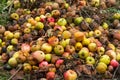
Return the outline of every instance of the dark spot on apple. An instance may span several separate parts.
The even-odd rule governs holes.
[[[82,52],[81,56],[85,56],[84,52],[83,54]]]

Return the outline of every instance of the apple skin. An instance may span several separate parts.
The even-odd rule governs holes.
[[[43,29],[44,28],[44,24],[41,22],[37,22],[35,26],[35,28],[39,30],[39,29]]]
[[[6,35],[7,40],[8,39],[12,39],[14,36],[15,35],[11,32],[8,32],[10,33]]]
[[[76,80],[77,78],[77,73],[75,71],[71,70],[66,70],[68,71],[64,72],[63,77],[64,75],[64,80]]]
[[[109,26],[105,21],[102,25],[103,29],[108,29],[109,27]]]
[[[73,54],[75,51],[75,50],[74,46],[70,45],[68,45],[65,47],[65,51],[71,53],[69,54]]]
[[[82,41],[84,39],[85,35],[83,32],[78,31],[74,33],[74,37],[76,41]]]
[[[20,32],[15,32],[14,34],[14,38],[18,38],[16,39],[20,38],[20,34],[21,36]]]
[[[70,31],[65,30],[64,32],[63,30],[62,36],[64,39],[68,39],[72,36],[70,32]]]
[[[14,47],[13,45],[8,45],[7,50],[7,52],[9,52],[13,51]]]
[[[33,58],[34,58],[39,62],[43,61],[45,59],[45,55],[43,51],[36,51],[32,53]]]
[[[57,24],[61,26],[65,26],[67,23],[66,19],[64,18],[60,18],[59,20],[58,18]]]
[[[48,39],[48,43],[53,46],[55,46],[59,43],[59,39],[55,36],[53,36]]]
[[[116,59],[119,63],[120,59],[120,54],[119,52],[116,56]]]
[[[85,47],[83,47],[78,53],[78,54],[80,58],[84,59],[89,56],[89,50]]]
[[[16,67],[18,62],[17,62],[16,58],[12,57],[8,60],[8,64],[13,67]]]
[[[21,46],[21,51],[25,52],[29,52],[30,50],[30,45],[26,43],[23,43]]]
[[[83,21],[83,17],[78,17],[74,19],[74,23],[77,25],[78,25]]]
[[[94,31],[95,37],[100,37],[102,34],[100,30],[96,30]]]
[[[105,73],[107,69],[107,65],[105,63],[101,62],[99,62],[96,67],[97,72],[100,73]]]
[[[60,59],[58,59],[55,64],[55,65],[58,69],[62,63],[63,65],[64,60]]]
[[[105,48],[103,47],[98,47],[97,50],[97,52],[100,56],[104,54],[105,52]]]
[[[47,72],[46,77],[47,80],[54,80],[55,76],[55,72]]]
[[[86,46],[90,44],[90,40],[88,38],[84,38],[82,42],[83,43],[81,44]]]
[[[15,45],[18,44],[18,39],[14,38],[12,39],[11,40],[11,44]]]
[[[117,60],[113,59],[110,61],[110,65],[114,67],[115,68],[119,66],[119,64]]]
[[[52,55],[50,54],[45,54],[45,60],[49,62],[51,61],[52,57]]]
[[[109,56],[111,60],[114,59],[116,59],[116,52],[112,50],[109,50],[104,53]]]
[[[77,42],[75,45],[75,50],[77,51],[81,50],[81,49],[83,46],[81,42]]]
[[[41,50],[45,52],[46,53],[50,53],[52,50],[52,46],[51,45],[47,43],[43,43],[41,47]]]
[[[43,68],[48,66],[48,62],[47,61],[43,61],[39,63],[39,68]]]
[[[89,64],[95,64],[95,59],[93,57],[89,56],[86,58],[86,63]]]
[[[106,64],[107,66],[110,62],[110,57],[108,55],[104,55],[100,57],[100,62],[102,62]]]
[[[70,53],[69,52],[65,52],[62,54],[62,58],[63,57],[67,59],[71,58],[70,57]]]
[[[91,43],[88,45],[88,49],[92,52],[95,52],[97,50],[97,46],[96,43]]]
[[[62,55],[64,53],[64,49],[61,45],[57,45],[54,47],[54,51],[56,55]]]
[[[92,6],[98,7],[100,4],[100,0],[92,0],[91,2]]]
[[[48,22],[55,22],[55,19],[52,17],[50,17],[46,20],[48,20]]]

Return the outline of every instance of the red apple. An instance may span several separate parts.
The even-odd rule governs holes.
[[[45,59],[45,55],[43,51],[36,51],[32,53],[33,59],[34,57],[37,61],[38,59],[38,62],[40,62],[44,60]]]
[[[65,47],[65,51],[71,53],[71,54],[75,52],[75,50],[74,46],[70,45],[68,45]]]
[[[55,72],[48,72],[46,75],[46,79],[49,80],[54,80],[55,76]]]
[[[70,53],[68,52],[64,52],[62,56],[63,57],[69,59],[70,57]]]
[[[43,62],[39,63],[39,68],[43,68],[47,66],[48,66],[48,62],[46,61],[41,61]]]
[[[114,67],[115,68],[119,66],[118,60],[117,62],[115,59],[113,59],[110,61],[110,65]]]
[[[60,59],[58,59],[55,64],[55,65],[58,69],[62,63],[63,65],[64,60]]]
[[[48,43],[53,46],[57,45],[59,41],[59,39],[55,36],[53,36],[48,39]]]
[[[26,43],[23,43],[21,46],[21,50],[24,52],[29,52],[30,50],[30,45]]]
[[[66,70],[68,71],[64,72],[64,80],[76,80],[77,78],[77,73],[75,71],[71,70]]]
[[[48,22],[55,22],[55,19],[52,17],[50,17],[46,20],[48,20]]]

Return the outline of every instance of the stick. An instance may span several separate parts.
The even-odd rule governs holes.
[[[21,70],[22,66],[23,65],[20,65],[16,72],[7,80],[10,80]]]

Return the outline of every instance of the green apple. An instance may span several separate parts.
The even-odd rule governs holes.
[[[7,50],[7,52],[11,52],[13,49],[14,48],[13,45],[8,45]]]
[[[64,18],[60,18],[59,20],[58,18],[57,24],[61,26],[65,26],[67,23],[66,19]]]
[[[14,36],[15,35],[11,32],[8,32],[10,33],[6,35],[7,40],[8,39],[12,39]]]
[[[88,48],[91,52],[95,52],[97,50],[97,46],[96,43],[92,43],[94,42],[90,43],[88,46]]]
[[[81,49],[83,46],[81,42],[77,42],[75,45],[75,50],[77,51],[81,50]]]
[[[100,0],[92,0],[91,2],[92,6],[98,7],[100,4]]]
[[[16,58],[12,57],[8,60],[8,64],[13,67],[16,67],[17,66],[17,62]]]
[[[100,73],[105,73],[107,69],[107,65],[105,63],[101,62],[99,62],[96,67],[97,72]]]
[[[20,32],[15,32],[14,34],[14,38],[19,38],[20,36]]]
[[[0,46],[2,43],[2,39],[0,39]]]
[[[105,52],[105,48],[103,47],[98,47],[97,50],[97,52],[100,56],[104,54]]]
[[[40,45],[32,45],[31,48],[32,53],[34,51],[40,50]]]
[[[120,54],[119,52],[116,56],[116,60],[119,61],[120,61]]]
[[[11,40],[11,44],[15,45],[18,44],[18,39],[14,38],[12,39]]]
[[[89,31],[88,35],[89,37],[93,37],[94,35],[94,31]]]
[[[113,16],[114,19],[120,19],[120,13],[115,13]]]
[[[93,57],[89,56],[86,58],[86,63],[89,64],[95,64],[95,59]]]
[[[37,22],[35,26],[35,29],[39,29],[37,30],[42,29],[44,28],[44,24],[41,22]]]
[[[82,17],[78,17],[74,19],[74,23],[77,25],[78,25],[82,22],[84,18]]]
[[[66,44],[66,40],[62,39],[60,42],[60,45],[64,47],[66,47],[67,43]]]
[[[45,60],[49,62],[51,61],[52,57],[52,55],[50,54],[45,54]]]
[[[66,31],[68,30],[64,31],[63,30],[62,36],[64,39],[68,39],[72,36],[70,32],[71,31]]]
[[[64,52],[64,50],[63,46],[59,45],[57,45],[54,47],[54,51],[56,55],[62,55]]]
[[[26,34],[31,32],[30,28],[25,28],[24,31],[25,35]]]
[[[52,50],[52,46],[51,45],[47,43],[43,43],[41,47],[41,50],[45,52],[46,53],[50,53]]]
[[[100,37],[102,34],[103,33],[99,30],[95,30],[94,33],[95,37]]]
[[[83,59],[84,59],[89,56],[89,52],[88,48],[84,47],[78,52],[79,57]]]
[[[109,26],[105,21],[102,25],[103,29],[108,29],[109,27]]]
[[[12,57],[17,58],[19,57],[20,53],[19,51],[18,51],[14,53]]]
[[[67,10],[70,5],[67,3],[64,4],[64,5]]]
[[[90,39],[86,38],[84,38],[82,42],[82,45],[86,46],[90,44]]]
[[[91,23],[93,22],[92,18],[85,18],[85,21],[90,24]]]
[[[105,55],[101,56],[99,61],[105,63],[107,66],[110,62],[110,57],[108,55]]]

